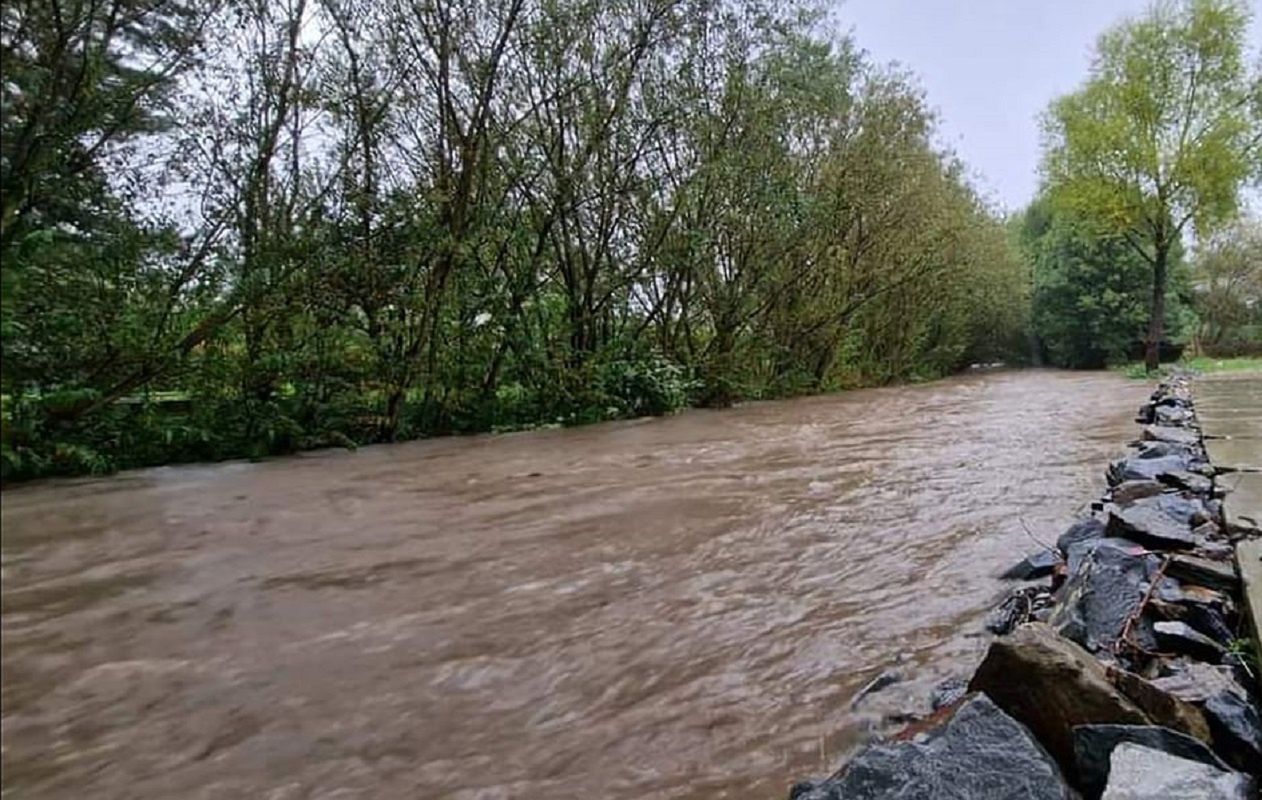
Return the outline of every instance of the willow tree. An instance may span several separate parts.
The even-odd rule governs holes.
[[[1094,219],[1123,237],[1151,268],[1153,277],[1145,360],[1148,370],[1156,369],[1164,329],[1165,299],[1171,254],[1189,228],[1205,235],[1236,215],[1241,188],[1262,171],[1262,75],[1248,66],[1245,42],[1250,15],[1246,4],[1237,0],[1185,0],[1179,3],[1157,2],[1142,16],[1111,29],[1099,39],[1089,78],[1082,89],[1054,101],[1044,121],[1047,140],[1044,169],[1053,200],[1060,206]]]

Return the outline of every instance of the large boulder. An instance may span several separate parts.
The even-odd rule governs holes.
[[[1164,620],[1184,622],[1200,633],[1210,637],[1217,645],[1225,645],[1234,638],[1231,620],[1234,616],[1234,605],[1228,597],[1213,590],[1188,584],[1186,588],[1173,579],[1163,578],[1158,585],[1157,593],[1150,599],[1148,607],[1158,617]],[[1217,661],[1222,656],[1218,655],[1209,660]]]
[[[969,690],[984,692],[1002,710],[1029,729],[1067,772],[1074,767],[1073,727],[1091,723],[1150,724],[1149,717],[1109,681],[1105,668],[1089,653],[1074,643],[1058,636],[1048,625],[1031,623],[1018,628],[1011,636],[994,641],[970,682]]]
[[[1133,743],[1208,765],[1227,772],[1230,768],[1218,758],[1206,744],[1182,733],[1158,726],[1101,724],[1079,726],[1073,729],[1073,739],[1076,764],[1076,781],[1087,797],[1096,797],[1103,791],[1108,780],[1111,754],[1120,743]]]
[[[1170,555],[1165,574],[1180,581],[1199,585],[1223,592],[1234,593],[1239,585],[1239,579],[1233,564],[1186,554]]]
[[[877,743],[863,750],[834,776],[816,783],[796,785],[789,797],[795,800],[974,800],[978,798],[1018,798],[1034,800],[1068,800],[1075,795],[1064,781],[1055,762],[1026,729],[1004,713],[984,695],[975,695],[965,700],[943,724],[912,740]]]
[[[1247,689],[1236,680],[1235,671],[1229,666],[1216,666],[1185,659],[1171,664],[1177,669],[1171,674],[1151,680],[1151,685],[1162,693],[1196,709],[1205,722],[1206,736],[1200,737],[1212,743],[1216,752],[1235,768],[1255,774],[1262,774],[1262,721]]]
[[[1132,557],[1143,559],[1146,575],[1154,575],[1161,560],[1146,548],[1128,539],[1109,537],[1101,537],[1072,545],[1069,549],[1066,556],[1068,576],[1072,576],[1077,573],[1088,556],[1092,555],[1097,550],[1103,548],[1111,548]]]
[[[1167,442],[1185,445],[1197,445],[1200,441],[1200,435],[1195,431],[1182,428],[1163,426],[1149,425],[1144,428],[1141,435],[1142,440],[1149,441]]]
[[[1170,492],[1140,500],[1137,505],[1144,507],[1150,507],[1158,509],[1167,515],[1193,528],[1211,521],[1211,517],[1208,510],[1201,499],[1178,492]]]
[[[1252,781],[1245,776],[1222,770],[1199,761],[1184,758],[1137,744],[1125,742],[1113,749],[1108,785],[1101,800],[1248,800],[1252,795]]]
[[[1178,456],[1168,456],[1160,458],[1146,458],[1132,457],[1115,462],[1110,466],[1107,475],[1110,485],[1117,485],[1126,481],[1139,480],[1156,480],[1165,473],[1189,470],[1192,465],[1188,459]]]
[[[1215,749],[1226,761],[1239,769],[1262,776],[1262,722],[1257,709],[1248,696],[1228,690],[1212,695],[1204,701],[1204,713],[1209,723]]]
[[[1169,490],[1169,486],[1162,482],[1154,480],[1128,480],[1119,484],[1111,490],[1111,498],[1114,503],[1121,505],[1128,505],[1142,499],[1159,495]]]
[[[1153,420],[1157,426],[1163,426],[1186,427],[1192,425],[1194,418],[1191,409],[1178,406],[1159,406],[1154,409]]]
[[[1195,445],[1158,441],[1141,441],[1134,445],[1137,449],[1137,458],[1162,458],[1172,456],[1184,458],[1190,461],[1199,457],[1199,452]]]
[[[1246,691],[1236,680],[1234,671],[1230,667],[1212,665],[1189,659],[1179,659],[1168,663],[1169,674],[1153,679],[1151,683],[1166,693],[1191,703],[1203,703],[1211,697],[1223,692],[1229,692],[1244,695]]]
[[[1110,510],[1106,531],[1108,536],[1128,539],[1152,549],[1191,549],[1196,545],[1197,539],[1188,523],[1180,521],[1172,516],[1164,509],[1146,500],[1128,507]]]
[[[1154,575],[1157,565],[1156,557],[1131,552],[1126,548],[1111,545],[1109,539],[1101,539],[1070,549],[1070,577],[1062,588],[1048,622],[1057,632],[1093,652],[1109,648],[1122,637],[1129,621],[1132,637],[1142,646],[1149,649],[1154,643],[1150,621],[1143,617],[1134,618],[1147,590],[1147,583]]]
[[[1198,494],[1209,494],[1213,488],[1213,482],[1211,478],[1195,473],[1187,471],[1168,471],[1159,476],[1161,482],[1175,488],[1183,489]]]
[[[1151,723],[1181,732],[1208,744],[1212,741],[1210,726],[1201,708],[1166,691],[1140,676],[1114,666],[1108,666],[1106,670],[1109,682],[1132,703],[1139,708]]]
[[[1186,654],[1207,661],[1216,662],[1225,655],[1226,649],[1213,639],[1182,621],[1162,621],[1154,624],[1153,629],[1158,646],[1164,651]]]

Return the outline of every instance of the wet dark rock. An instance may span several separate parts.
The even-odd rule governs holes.
[[[1087,797],[1096,797],[1103,791],[1108,781],[1111,754],[1120,743],[1132,743],[1211,766],[1224,771],[1230,769],[1206,744],[1185,734],[1158,726],[1099,724],[1076,726],[1073,730],[1073,742],[1076,766],[1075,783]]]
[[[1164,620],[1185,623],[1196,631],[1208,637],[1220,646],[1233,638],[1232,628],[1228,621],[1226,606],[1219,606],[1208,603],[1176,600],[1172,601],[1163,596],[1151,598],[1149,606],[1157,616]],[[1188,652],[1175,647],[1171,647],[1178,652]],[[1160,647],[1162,637],[1158,634],[1157,639]]]
[[[1106,531],[1109,536],[1126,538],[1153,549],[1186,549],[1195,546],[1196,540],[1189,525],[1173,518],[1161,508],[1140,503],[1127,508],[1110,510]]]
[[[1041,550],[1027,556],[1002,573],[999,577],[1004,580],[1035,580],[1050,575],[1061,559],[1058,553],[1048,550]]]
[[[1166,493],[1136,502],[1137,507],[1154,508],[1174,519],[1193,527],[1209,522],[1211,518],[1208,511],[1202,501],[1198,498],[1184,496],[1178,493]]]
[[[1218,666],[1188,659],[1180,659],[1169,664],[1173,671],[1168,675],[1154,679],[1150,683],[1171,695],[1192,703],[1203,703],[1211,697],[1225,692],[1247,698],[1247,692],[1232,669],[1227,666]]]
[[[1116,485],[1126,481],[1139,480],[1156,480],[1165,473],[1172,472],[1188,471],[1192,465],[1189,459],[1177,456],[1167,456],[1159,458],[1143,458],[1133,457],[1116,462],[1110,466],[1107,476],[1111,485]]]
[[[1217,662],[1226,652],[1225,648],[1213,639],[1181,621],[1163,621],[1152,624],[1158,647],[1165,651],[1186,654],[1206,661]]]
[[[1226,592],[1233,592],[1237,588],[1239,580],[1233,564],[1207,559],[1185,554],[1170,555],[1165,574],[1181,581],[1197,584],[1213,589]]]
[[[1153,680],[1153,685],[1184,702],[1196,703],[1204,719],[1215,751],[1228,763],[1234,767],[1254,774],[1262,774],[1262,722],[1248,692],[1230,666],[1217,666],[1191,661],[1179,665],[1179,672]]]
[[[850,706],[852,710],[856,708],[864,698],[904,679],[902,673],[896,670],[885,670],[862,687],[852,700]]]
[[[823,791],[822,787],[827,782],[824,780],[804,780],[796,783],[791,787],[788,796],[788,800],[806,800],[818,790]],[[816,797],[828,797],[825,793]]]
[[[1236,604],[1227,594],[1205,587],[1187,583],[1180,586],[1176,603],[1186,612],[1177,617],[1221,644],[1229,643],[1233,638],[1237,613]]]
[[[1110,775],[1102,800],[1229,800],[1247,800],[1253,795],[1253,783],[1247,776],[1225,771],[1196,760],[1188,759],[1130,742],[1124,742],[1115,747],[1110,760]]]
[[[1165,691],[1155,684],[1134,673],[1112,666],[1106,668],[1107,677],[1111,684],[1146,716],[1149,723],[1179,731],[1206,743],[1211,743],[1210,725],[1199,707]]]
[[[1154,409],[1153,420],[1158,426],[1187,426],[1193,422],[1193,414],[1189,409],[1179,406],[1159,406]]]
[[[1220,691],[1205,700],[1203,708],[1211,730],[1215,751],[1234,767],[1256,775],[1262,774],[1262,720],[1248,696],[1232,691]]]
[[[1183,428],[1149,425],[1144,428],[1141,435],[1142,439],[1148,441],[1157,441],[1188,445],[1197,445],[1201,439],[1197,432]]]
[[[1068,800],[1074,796],[1052,759],[1027,730],[1004,713],[986,696],[976,695],[964,701],[946,722],[913,740],[873,744],[862,751],[836,775],[824,781],[796,785],[789,795],[794,800],[966,800],[988,797],[1029,798],[1033,800]]]
[[[1124,629],[1147,593],[1147,582],[1155,571],[1156,562],[1153,556],[1136,555],[1105,543],[1110,540],[1104,539],[1077,547],[1071,553],[1069,578],[1058,594],[1058,600],[1048,622],[1055,631],[1093,652],[1110,648],[1122,636]],[[1141,617],[1132,624],[1131,635],[1142,646],[1147,647],[1155,644],[1148,619]],[[1089,547],[1089,552],[1079,555]]]
[[[1142,499],[1168,492],[1170,487],[1166,484],[1156,480],[1129,480],[1121,483],[1112,489],[1111,498],[1114,503],[1121,505],[1128,505]]]
[[[1092,517],[1075,522],[1057,539],[1057,547],[1064,554],[1068,554],[1071,547],[1075,545],[1103,537],[1105,533],[1105,524],[1099,519]]]
[[[1162,473],[1158,479],[1163,483],[1173,487],[1190,491],[1199,494],[1208,494],[1212,491],[1213,483],[1209,477],[1192,472],[1180,470]]]
[[[1184,444],[1165,441],[1141,441],[1136,446],[1138,459],[1149,459],[1176,456],[1190,461],[1199,457],[1199,452],[1195,445]]]
[[[969,684],[970,691],[982,691],[1011,717],[1026,726],[1068,773],[1074,766],[1072,728],[1078,725],[1093,723],[1149,724],[1151,719],[1110,682],[1105,668],[1089,653],[1077,645],[1059,636],[1047,625],[1033,623],[1021,627],[1008,637],[994,640]]]
[[[1210,607],[1228,614],[1235,614],[1235,602],[1226,594],[1217,590],[1191,583],[1184,583],[1169,577],[1162,577],[1156,588],[1155,597],[1168,602],[1189,605]]]
[[[1074,545],[1069,550],[1066,557],[1067,571],[1070,576],[1076,574],[1080,569],[1086,558],[1098,550],[1107,549],[1116,550],[1125,555],[1143,559],[1147,575],[1154,574],[1159,563],[1159,558],[1141,545],[1128,539],[1112,537],[1102,537]]]
[[[952,676],[943,680],[935,687],[931,696],[931,706],[934,711],[938,711],[957,702],[964,697],[968,690],[968,678],[961,676]]]

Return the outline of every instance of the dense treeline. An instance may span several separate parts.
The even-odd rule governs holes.
[[[1001,223],[971,189],[960,164],[933,144],[934,122],[918,89],[904,74],[871,63],[850,41],[823,36],[818,13],[782,0],[232,0],[214,6],[170,0],[15,0],[3,9],[3,460],[8,477],[281,452],[307,447],[606,418],[940,374],[1023,346],[1028,280]]]

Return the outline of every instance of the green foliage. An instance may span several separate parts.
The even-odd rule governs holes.
[[[1044,163],[1051,199],[1061,211],[1108,227],[1153,267],[1153,286],[1146,358],[1149,369],[1156,367],[1157,347],[1164,334],[1164,301],[1170,255],[1191,223],[1200,235],[1207,235],[1237,214],[1241,187],[1262,176],[1262,71],[1248,65],[1245,45],[1250,14],[1248,5],[1240,0],[1182,0],[1176,3],[1157,2],[1143,15],[1111,29],[1099,39],[1090,77],[1081,89],[1054,102],[1046,116],[1047,149]]]
[[[1244,218],[1198,247],[1194,262],[1196,290],[1196,306],[1200,322],[1197,332],[1197,344],[1205,352],[1215,356],[1262,354],[1262,218]]]
[[[1057,366],[1076,368],[1097,368],[1128,359],[1144,337],[1148,321],[1153,276],[1150,266],[1121,237],[1087,220],[1056,209],[1045,200],[1035,201],[1019,220],[1019,241],[1033,269],[1033,330],[1046,361]],[[1187,272],[1175,255],[1172,283],[1176,288],[1168,311],[1171,340],[1182,344],[1191,317],[1182,298],[1188,294]]]
[[[28,76],[19,82],[26,109],[78,102],[74,117],[30,116],[64,143],[107,133],[107,145],[64,163],[17,161],[5,184],[33,188],[6,216],[3,340],[5,479],[194,460],[249,457],[423,436],[586,422],[945,374],[975,360],[1006,359],[1022,349],[1029,301],[1027,272],[996,216],[968,185],[962,165],[934,145],[934,120],[910,77],[869,63],[853,43],[820,34],[817,10],[796,0],[529,2],[223,4],[195,15],[182,5],[113,0],[137,36],[98,40],[101,20],[75,29],[96,62],[122,64],[122,47],[150,48],[154,73],[91,72],[80,93]],[[22,5],[12,29],[29,63],[52,63],[56,29],[33,3]],[[100,124],[126,101],[137,109],[124,126]],[[57,197],[41,189],[74,172],[73,190]]]

